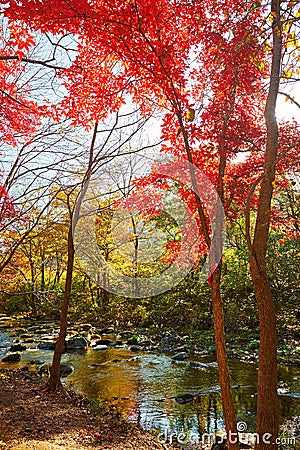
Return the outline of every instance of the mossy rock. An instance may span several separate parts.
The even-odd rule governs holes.
[[[7,355],[0,361],[4,362],[11,363],[16,363],[20,362],[21,358],[21,357],[20,353],[12,353]]]
[[[128,339],[127,344],[132,345],[136,345],[140,342],[140,338],[136,335],[134,335]]]

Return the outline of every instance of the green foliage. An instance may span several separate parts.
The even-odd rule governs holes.
[[[250,341],[248,346],[250,350],[251,349],[255,349],[255,350],[259,348],[259,343],[260,341],[256,339]]]
[[[213,352],[213,321],[211,301],[211,286],[207,283],[199,283],[199,269],[194,269],[179,284],[163,294],[153,298],[138,299],[121,297],[108,292],[94,283],[82,271],[76,261],[74,272],[70,308],[70,319],[74,321],[85,321],[106,325],[118,323],[120,327],[126,327],[131,324],[134,328],[147,328],[164,333],[168,330],[172,330],[197,337],[205,347],[210,347]],[[14,277],[18,273],[14,267],[19,267],[18,282],[6,284],[6,288],[1,301],[3,311],[9,314],[19,313],[39,317],[59,318],[66,272],[66,249],[65,244],[66,226],[64,222],[54,223],[50,221],[40,226],[39,232],[30,236],[12,262],[12,266]],[[257,310],[249,269],[248,254],[243,234],[244,222],[242,218],[233,225],[227,227],[228,237],[223,257],[222,292],[224,306],[226,331],[231,335],[237,337],[242,345],[256,351],[259,345]],[[267,268],[277,309],[279,333],[290,336],[296,336],[299,321],[300,273],[299,261],[300,245],[298,240],[291,238],[283,240],[283,233],[271,231],[267,257]],[[157,230],[167,228],[172,239],[176,239],[176,223],[167,215],[159,214],[153,222]],[[105,250],[105,235],[110,215],[99,217],[98,226],[104,221],[102,235],[99,230],[98,240]]]
[[[8,314],[21,313],[25,312],[26,310],[26,304],[25,304],[23,296],[19,295],[14,295],[6,300],[5,305],[5,309]]]
[[[129,343],[127,344],[131,344],[134,345],[138,344],[140,340],[138,335],[135,335],[135,334],[129,338],[127,342]]]

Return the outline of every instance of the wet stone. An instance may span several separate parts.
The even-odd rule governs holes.
[[[191,361],[190,363],[190,367],[191,367],[195,369],[207,369],[209,366],[206,364],[194,361]]]
[[[73,372],[74,368],[71,364],[67,363],[61,363],[60,366],[60,376],[63,378],[67,377],[69,375]],[[50,364],[46,363],[39,368],[39,371],[40,375],[46,375],[50,373]]]
[[[182,352],[178,353],[171,358],[174,361],[184,361],[188,358],[188,354],[185,352]]]
[[[27,347],[25,345],[21,344],[14,344],[10,347],[9,351],[12,352],[18,352],[25,351]]]
[[[1,360],[2,362],[15,363],[20,362],[21,358],[21,355],[18,353],[12,353],[7,355]]]

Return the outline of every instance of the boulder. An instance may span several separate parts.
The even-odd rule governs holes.
[[[190,367],[197,369],[207,369],[209,366],[206,364],[194,361],[191,361],[190,363]]]
[[[93,328],[91,324],[82,324],[79,326],[80,330],[85,331],[89,331]]]
[[[127,342],[128,345],[137,345],[139,343],[140,339],[137,335],[133,335],[135,336],[130,337]]]
[[[74,352],[79,351],[83,351],[87,349],[88,343],[87,339],[81,336],[76,336],[66,341],[66,346],[65,350],[68,352],[69,351]]]
[[[61,363],[60,366],[60,377],[64,378],[71,374],[73,372],[74,368],[71,364],[67,363]],[[46,363],[39,368],[39,371],[40,375],[44,375],[49,374],[50,368],[51,367],[50,364]]]
[[[21,355],[18,353],[13,353],[6,355],[1,361],[3,362],[16,363],[20,361],[21,359]]]
[[[106,345],[96,345],[96,346],[92,348],[95,350],[107,350],[108,348],[108,346]]]
[[[62,377],[66,377],[72,373],[74,369],[74,368],[71,364],[67,363],[61,363],[60,366],[60,376]]]
[[[37,347],[39,348],[37,349],[46,350],[54,350],[56,345],[56,342],[54,341],[50,341],[48,342],[43,342],[39,343]]]
[[[109,339],[98,339],[95,341],[95,345],[103,345],[110,346],[114,344],[114,341],[113,341]]]
[[[128,339],[136,335],[135,334],[135,333],[131,331],[123,331],[119,333],[118,336],[119,338]]]
[[[23,339],[23,341],[29,344],[34,343],[36,342],[34,338],[32,338],[28,337],[28,338]]]
[[[102,329],[98,329],[97,332],[101,335],[108,334],[112,334],[116,331],[115,330],[113,326],[109,326],[109,327]]]
[[[192,394],[185,394],[181,396],[175,397],[175,401],[180,404],[185,404],[190,402],[193,401],[194,397],[194,395]]]
[[[10,347],[9,351],[12,352],[18,352],[26,350],[26,346],[22,344],[14,344]]]
[[[31,360],[29,363],[29,365],[42,365],[43,363],[39,360]]]
[[[93,340],[98,340],[99,339],[100,341],[101,338],[99,334],[93,333],[92,335],[91,333],[90,339]]]
[[[176,335],[175,333],[171,333],[173,334],[165,335],[161,338],[161,342],[163,343],[167,343],[176,341]]]
[[[141,346],[137,345],[132,345],[131,347],[130,345],[130,350],[134,352],[140,351],[142,348]]]
[[[188,358],[188,354],[185,352],[182,352],[178,353],[171,358],[174,361],[184,361]]]

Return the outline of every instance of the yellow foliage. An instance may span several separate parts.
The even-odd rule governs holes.
[[[191,108],[186,112],[186,121],[188,122],[192,122],[194,120],[195,116],[195,110]]]
[[[264,50],[268,51],[272,50],[272,48],[269,42],[267,40],[263,45]]]
[[[273,23],[273,22],[277,17],[277,13],[274,11],[273,10],[270,14],[270,18],[269,16],[271,23]]]
[[[293,32],[288,34],[288,39],[286,44],[286,48],[293,47],[298,47],[299,43],[298,39],[296,39],[296,36],[294,30]]]
[[[265,66],[265,65],[262,61],[258,61],[256,66],[260,72],[261,70],[262,72],[262,70]]]
[[[289,69],[286,69],[288,70],[284,70],[282,73],[282,76],[286,78],[291,78],[293,74],[293,71]]]

